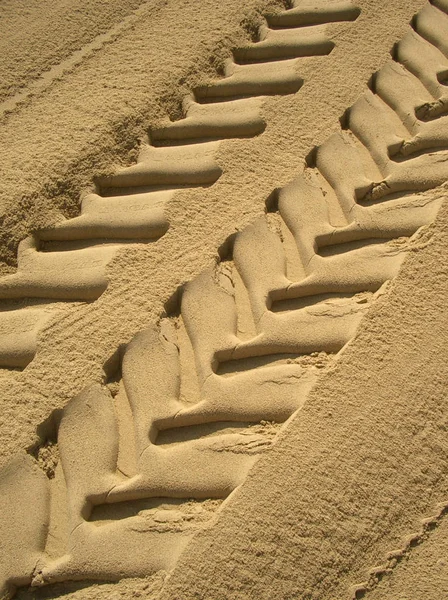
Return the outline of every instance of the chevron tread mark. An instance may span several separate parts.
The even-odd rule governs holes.
[[[444,197],[444,188],[434,189],[446,180],[443,151],[425,151],[439,141],[441,149],[446,128],[444,114],[426,121],[415,117],[422,105],[442,98],[445,91],[437,76],[446,60],[437,54],[437,63],[429,62],[425,86],[410,61],[387,64],[376,76],[374,90],[368,90],[345,114],[345,126],[317,148],[303,173],[278,193],[276,208],[235,236],[228,256],[187,284],[179,293],[176,307],[156,325],[138,334],[124,351],[117,382],[89,387],[65,407],[55,437],[60,458],[52,481],[36,475],[29,461],[0,477],[0,484],[15,493],[27,478],[41,490],[43,532],[34,529],[28,508],[20,508],[20,527],[27,532],[26,550],[18,556],[14,540],[7,537],[11,549],[4,577],[5,589],[32,581],[35,586],[73,579],[112,580],[171,569],[193,535],[213,522],[229,496],[244,480],[260,453],[267,452],[290,417],[300,409],[323,369],[332,363],[355,335],[361,319],[386,282],[395,277],[409,249],[418,242],[419,230],[433,221]],[[417,17],[417,31],[398,45],[398,58],[404,47],[410,56],[416,43],[421,44]]]
[[[16,314],[0,312],[0,366],[8,368],[24,368],[35,356],[38,333],[51,317],[51,300],[84,302],[96,300],[107,287],[106,266],[124,244],[143,243],[160,238],[169,228],[164,209],[179,187],[212,186],[222,174],[215,158],[220,140],[241,137],[252,137],[262,134],[266,126],[260,109],[266,96],[297,93],[304,81],[297,72],[301,57],[329,54],[335,44],[326,35],[326,24],[336,21],[354,21],[360,10],[348,2],[322,3],[305,8],[293,8],[276,15],[267,15],[265,24],[260,27],[256,42],[234,49],[234,59],[227,62],[224,77],[195,90],[183,100],[184,119],[153,127],[135,165],[121,169],[111,176],[95,178],[97,193],[85,196],[82,200],[80,216],[59,223],[53,227],[41,230],[19,245],[17,273],[0,279],[0,301],[16,300],[26,304],[26,318],[22,320],[22,310],[18,308]],[[8,333],[14,321],[21,348]],[[36,302],[47,301],[45,314],[36,309]],[[77,247],[72,242],[85,241],[83,247]],[[55,305],[53,315],[58,313]]]

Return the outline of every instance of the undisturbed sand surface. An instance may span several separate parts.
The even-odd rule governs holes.
[[[362,0],[350,2],[263,1],[111,0],[32,2],[6,0],[0,8],[0,463],[0,595],[24,599],[146,597],[153,600],[302,599],[441,600],[448,596],[446,525],[448,501],[447,364],[448,216],[446,198],[448,7],[446,0]]]

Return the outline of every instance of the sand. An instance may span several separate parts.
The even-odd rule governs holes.
[[[446,436],[446,231],[446,91],[448,7],[445,2],[300,2],[286,6],[273,2],[168,2],[102,2],[38,5],[6,3],[2,6],[2,148],[0,321],[1,451],[1,592],[4,597],[41,598],[226,598],[443,598],[446,594],[447,441]]]

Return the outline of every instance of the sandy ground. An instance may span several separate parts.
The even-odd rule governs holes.
[[[333,366],[325,372],[270,452],[263,454],[211,525],[195,536],[167,579],[162,571],[153,577],[101,584],[69,583],[18,592],[21,598],[114,598],[140,596],[164,599],[291,598],[346,599],[348,589],[368,583],[363,598],[396,600],[439,600],[447,595],[446,515],[436,519],[430,529],[421,532],[422,520],[436,514],[438,504],[448,502],[446,450],[446,306],[447,272],[442,260],[447,248],[448,217],[445,202],[437,221],[408,255],[397,278],[373,304],[354,337]],[[192,87],[215,78],[232,47],[248,41],[250,28],[262,21],[258,14],[274,4],[258,0],[241,3],[235,0],[114,2],[3,3],[1,9],[1,67],[1,254],[3,274],[15,272],[18,242],[31,232],[79,213],[80,193],[91,188],[94,177],[135,162],[138,145],[149,127],[179,116],[180,100]],[[263,102],[264,134],[252,138],[221,141],[217,159],[223,174],[215,184],[177,191],[167,208],[170,229],[158,242],[125,247],[107,267],[108,290],[94,303],[74,302],[58,305],[58,312],[40,335],[37,356],[24,371],[2,369],[0,377],[1,434],[0,451],[2,465],[34,443],[49,427],[38,427],[88,384],[104,382],[104,365],[142,329],[158,321],[164,305],[178,287],[212,265],[224,240],[263,215],[268,195],[296,177],[310,151],[339,129],[339,119],[364,91],[371,75],[389,61],[392,47],[407,32],[412,16],[425,5],[422,1],[359,0],[361,14],[355,22],[328,25],[329,37],[337,43],[331,55],[302,58],[297,70],[306,82],[297,94],[268,97]],[[405,539],[418,531],[418,544],[408,548]],[[401,550],[396,563],[387,562],[387,552]],[[381,581],[369,576],[370,569],[380,566]]]
[[[446,547],[446,521],[444,521],[424,544],[418,547],[412,552],[403,565],[397,568],[395,572],[378,585],[377,589],[370,594],[370,598],[382,598],[386,597],[399,598],[413,598],[417,600],[434,597],[444,597],[448,592],[447,576],[448,572],[446,558],[448,551]]]
[[[216,526],[193,542],[171,578],[163,598],[291,598],[300,590],[298,597],[318,599],[346,598],[348,589],[367,580],[371,569],[385,564],[387,553],[404,547],[406,538],[420,531],[422,520],[434,515],[437,505],[448,499],[446,454],[447,450],[444,382],[447,374],[444,350],[446,343],[446,314],[443,308],[448,272],[438,259],[447,242],[447,210],[441,214],[430,244],[410,257],[387,297],[381,299],[370,312],[356,338],[346,350],[334,370],[324,377],[273,451],[260,460]],[[446,548],[441,540],[446,516],[436,523],[436,528],[398,564],[366,598],[443,598],[446,585]]]
[[[167,209],[171,226],[170,231],[155,244],[123,250],[108,271],[109,285],[105,294],[94,304],[63,310],[62,315],[41,337],[41,349],[33,363],[22,373],[3,372],[2,412],[4,417],[2,450],[6,454],[29,444],[36,424],[44,422],[52,409],[60,406],[92,380],[101,380],[103,365],[120,345],[129,341],[142,327],[158,318],[162,305],[182,283],[191,279],[213,262],[217,250],[227,237],[263,214],[266,200],[274,188],[284,185],[293,179],[311,149],[338,128],[340,116],[359,95],[372,72],[388,60],[392,44],[402,36],[413,13],[420,5],[378,9],[378,3],[367,4],[354,29],[346,24],[333,26],[342,30],[338,35],[338,44],[330,56],[304,59],[300,72],[309,81],[296,96],[268,98],[264,109],[268,126],[264,134],[253,139],[223,141],[220,147],[219,162],[225,172],[214,186],[179,192]],[[107,47],[72,74],[68,74],[56,88],[68,86],[70,90],[63,90],[63,100],[56,102],[53,93],[37,98],[33,104],[44,102],[42,108],[24,106],[15,117],[21,121],[20,134],[15,126],[15,140],[22,135],[33,143],[41,144],[51,155],[56,147],[48,137],[54,128],[40,119],[55,107],[51,122],[71,123],[71,127],[55,133],[56,139],[64,147],[63,164],[70,164],[69,153],[75,150],[77,134],[92,113],[95,119],[105,119],[108,109],[96,63],[101,60],[102,66],[115,74],[114,58],[109,52],[119,52],[121,43],[133,64],[132,79],[137,88],[122,84],[121,94],[128,99],[138,96],[138,80],[151,88],[156,80],[148,76],[135,78],[135,49],[138,45],[133,32]],[[209,13],[216,19],[216,39],[209,42],[210,50],[194,44],[189,35],[189,42],[207,63],[212,50],[224,36],[223,19],[231,13],[229,4],[222,8],[221,14],[212,2]],[[17,171],[18,158],[10,141],[7,153],[12,164],[7,172],[16,184],[25,185],[24,175],[36,179],[29,164]],[[95,81],[99,87],[95,105],[81,121],[76,116],[85,112],[84,103],[73,104],[73,97],[84,90],[93,98]],[[158,18],[157,39],[145,41],[150,48],[162,42],[167,14],[162,12],[151,21],[153,28]],[[26,156],[44,174],[49,162],[36,164],[42,154],[35,147]],[[110,154],[93,143],[87,156],[111,161]],[[157,63],[189,56],[187,52],[180,54],[170,47],[162,60],[157,53]],[[244,16],[235,10],[233,22],[227,26],[234,33]],[[190,5],[177,4],[180,30],[186,17],[182,10]],[[12,217],[22,222],[22,214],[20,206],[11,211]],[[141,95],[146,110],[153,110],[150,98]],[[124,307],[126,319],[116,318],[117,306]],[[211,36],[211,23],[208,19],[202,34]],[[17,143],[17,153],[23,156],[24,143]],[[142,36],[148,32],[145,23],[139,23]],[[39,131],[30,134],[30,119]],[[65,172],[63,181],[77,180]],[[1,180],[6,189],[11,189],[6,177]],[[194,55],[189,58],[191,66],[199,61]],[[89,173],[91,181],[96,172],[92,164]],[[76,335],[81,335],[82,345],[74,342]],[[175,22],[173,7],[169,7],[170,18]],[[13,121],[5,123],[5,136],[7,132]],[[350,80],[344,75],[349,67],[351,74]],[[116,106],[111,106],[109,114],[115,114]],[[152,56],[139,51],[138,56]],[[68,111],[67,119],[60,111]],[[54,193],[56,203],[61,197]],[[91,135],[83,130],[82,137]],[[352,51],[355,39],[357,51]],[[130,302],[134,310],[127,310]]]

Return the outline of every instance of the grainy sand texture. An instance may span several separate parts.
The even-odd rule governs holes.
[[[94,600],[142,597],[151,600],[442,600],[448,598],[448,415],[447,411],[448,173],[448,0],[200,0],[3,0],[0,13],[0,600]]]

